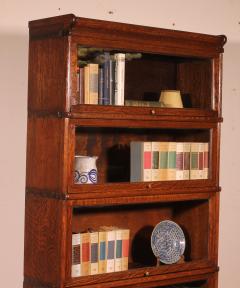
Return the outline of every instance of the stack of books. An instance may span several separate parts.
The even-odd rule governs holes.
[[[99,63],[87,63],[83,66],[82,64],[78,69],[77,74],[77,92],[79,96],[79,104],[89,104],[112,105],[124,105],[125,62],[125,53],[120,53],[110,54],[110,52],[102,52],[97,58]]]
[[[209,143],[171,142],[130,142],[130,178],[131,182],[150,181],[177,180],[202,179],[208,179],[209,169]]]
[[[129,229],[122,229],[115,227],[104,226],[100,227],[99,231],[91,231],[83,233],[76,233],[72,234],[72,271],[71,273],[72,277],[76,277],[90,275],[128,270],[129,239],[129,235],[130,233]]]

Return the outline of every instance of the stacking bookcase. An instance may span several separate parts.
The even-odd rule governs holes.
[[[178,31],[81,18],[70,14],[30,22],[28,108],[27,164],[26,189],[24,288],[51,287],[65,288],[134,287],[180,287],[218,288],[218,237],[219,215],[219,173],[221,106],[222,55],[226,37]],[[181,143],[194,147],[201,143],[207,150],[205,160],[207,172],[203,176],[186,177],[182,180],[171,178],[132,181],[133,161],[131,157],[133,143]],[[73,244],[78,242],[76,234],[95,232],[98,238],[103,226],[111,230],[124,229],[129,231],[128,249],[118,246],[127,251],[127,271],[119,268],[115,271],[75,277],[71,271],[76,258],[83,251],[76,249],[73,256]],[[176,264],[158,265],[151,249],[150,240],[154,226],[162,220],[173,220],[183,229],[186,240],[184,260]],[[75,182],[75,156],[97,156],[97,184],[80,184]],[[184,108],[162,107],[158,102],[162,90],[180,90]],[[201,170],[203,158],[197,150],[191,169]],[[86,261],[91,261],[90,250],[84,250]],[[94,254],[95,264],[100,259]],[[149,170],[159,168],[151,165]],[[169,168],[177,169],[175,164]]]

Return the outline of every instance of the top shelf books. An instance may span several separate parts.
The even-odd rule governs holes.
[[[91,104],[114,105],[139,106],[149,106],[160,107],[159,99],[161,91],[166,90],[180,90],[184,108],[197,108],[209,110],[213,109],[213,90],[212,86],[214,74],[213,67],[213,62],[211,58],[181,57],[137,52],[125,52],[118,50],[109,50],[101,48],[97,48],[78,46],[77,51],[78,56],[77,83],[77,93],[75,99],[75,104]]]

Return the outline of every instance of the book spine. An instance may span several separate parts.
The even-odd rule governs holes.
[[[111,231],[106,231],[107,235],[107,257],[106,268],[106,272],[109,273],[114,272],[115,268],[115,230],[109,230]]]
[[[99,237],[98,232],[93,232],[91,233],[90,234],[90,246],[91,244],[90,253],[90,275],[93,275],[98,274],[98,239]]]
[[[184,147],[184,143],[180,142],[177,142],[176,145],[176,180],[183,180],[184,178],[184,151],[183,153]]]
[[[115,103],[116,101],[115,105],[124,105],[124,97],[125,79],[125,54],[121,53],[116,53],[114,56],[116,62],[115,69]]]
[[[104,77],[103,68],[100,68],[99,71],[99,77],[98,90],[99,88],[98,96],[99,94],[98,99],[98,104],[103,105],[104,86],[103,82],[104,84]]]
[[[125,100],[124,102],[125,106],[130,106],[145,107],[161,107],[161,103],[156,101],[148,101],[132,100]]]
[[[82,233],[81,236],[81,269],[81,276],[85,276],[90,274],[90,238],[89,233]]]
[[[103,79],[104,77],[103,86],[103,104],[105,105],[109,105],[110,103],[109,85],[110,83],[109,77],[110,73],[109,74],[110,66],[110,53],[108,52],[104,52],[104,56],[103,71]]]
[[[191,143],[190,160],[190,179],[199,179],[199,143]]]
[[[159,142],[152,142],[152,173],[152,181],[160,181],[160,177],[159,156]]]
[[[160,142],[159,145],[159,164],[160,170],[159,168],[159,173],[160,181],[164,181],[167,180],[168,164],[168,142]]]
[[[123,229],[122,232],[122,271],[128,270],[128,265],[129,249],[129,244],[130,230],[128,229]]]
[[[106,231],[100,231],[99,234],[99,265],[98,264],[99,273],[106,273],[106,250],[107,238]]]
[[[84,69],[85,68],[81,67],[79,69],[79,102],[80,104],[84,104]]]
[[[143,160],[144,158],[143,165],[143,181],[152,181],[152,143],[150,142],[144,142],[142,143],[143,147]]]
[[[183,142],[183,153],[184,151],[183,160],[183,180],[189,180],[190,178],[190,153],[191,143],[189,143],[185,142],[184,144]]]
[[[73,277],[77,277],[81,276],[81,240],[80,233],[75,233],[77,234],[72,234],[72,259],[71,276]]]
[[[88,65],[84,67],[84,104],[89,104],[89,67]]]
[[[120,229],[118,229],[114,232],[116,232],[116,246],[115,253],[116,251],[115,256],[115,272],[123,270],[122,269],[122,230]]]
[[[110,58],[109,65],[109,93],[110,105],[115,105],[115,61],[111,59]]]
[[[176,142],[169,142],[168,145],[168,167],[167,176],[167,180],[176,180]]]
[[[100,65],[96,64],[90,64],[88,65],[89,67],[89,104],[98,104],[98,66]]]
[[[199,147],[198,155],[199,159],[198,162],[199,160],[199,179],[204,179],[204,147],[205,143],[198,143]]]
[[[209,177],[209,143],[204,143],[204,179],[208,179]]]

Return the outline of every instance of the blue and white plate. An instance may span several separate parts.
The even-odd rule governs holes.
[[[151,236],[151,247],[154,254],[162,263],[167,264],[171,264],[175,263],[179,261],[184,252],[186,243],[184,234],[182,230],[179,225],[174,222],[169,220],[165,220],[157,224],[154,229]]]

